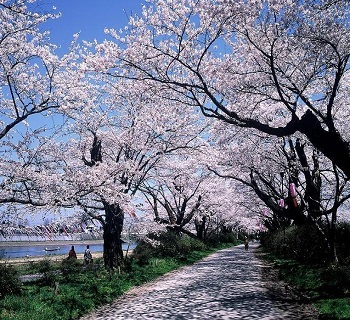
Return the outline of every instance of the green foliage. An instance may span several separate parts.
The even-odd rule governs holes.
[[[150,258],[153,256],[157,255],[157,250],[148,243],[144,242],[140,242],[134,250],[133,253],[131,260],[134,260],[140,266],[144,266],[148,264],[149,264]],[[130,263],[130,261],[127,262]]]
[[[42,276],[39,281],[44,285],[53,286],[56,281],[57,277],[57,272],[49,260],[43,260],[38,263],[38,269],[39,273],[42,273]]]
[[[147,236],[151,241],[158,242],[159,246],[153,246],[148,242],[140,242],[137,247],[133,251],[133,255],[132,259],[141,266],[149,264],[151,257],[156,257],[160,258],[165,257],[169,257],[185,261],[189,259],[198,252],[204,252],[208,250],[208,248],[217,248],[229,247],[238,244],[236,233],[230,232],[221,233],[221,235],[216,235],[212,238],[207,238],[205,242],[199,239],[191,237],[185,234],[181,234],[174,231],[168,231],[159,235],[151,234]]]
[[[321,274],[322,286],[323,291],[329,296],[335,297],[339,297],[350,296],[350,266],[332,265],[324,269],[323,269]]]
[[[72,283],[76,282],[82,270],[82,264],[76,259],[64,259],[62,262],[60,269],[65,282]]]
[[[50,261],[48,260],[44,260],[37,262],[37,270],[39,273],[43,273],[48,272],[52,270],[52,266]]]
[[[320,279],[322,270],[319,266],[314,266],[307,264],[301,264],[295,260],[279,259],[270,255],[270,261],[273,261],[275,266],[278,268],[280,278],[287,282],[292,284],[295,287],[311,298],[319,298],[322,292]]]
[[[349,266],[334,265],[326,266],[320,265],[304,264],[294,260],[289,260],[278,258],[269,254],[268,258],[270,262],[272,261],[279,271],[280,278],[288,283],[305,295],[309,297],[321,314],[320,319],[350,319],[350,270]]]
[[[176,256],[179,258],[183,259],[187,259],[187,258],[191,252],[198,251],[202,251],[206,249],[206,245],[201,241],[187,236],[182,236],[184,237],[179,238],[177,242],[176,243]]]
[[[236,233],[230,232],[220,233],[219,239],[220,243],[230,243],[234,245],[238,244],[237,235]]]
[[[327,264],[331,262],[331,257],[329,249],[324,236],[315,224],[308,224],[301,226],[292,226],[284,230],[280,230],[273,233],[267,233],[261,237],[261,244],[269,251],[284,258],[293,259],[304,263],[319,264]],[[336,245],[337,255],[340,263],[350,265],[350,225],[343,223],[338,225],[336,231]],[[321,225],[324,233],[329,237],[327,233],[327,227]]]
[[[18,272],[10,265],[0,265],[0,299],[4,298],[6,295],[11,294],[19,294],[21,291],[21,282],[19,278]]]
[[[350,298],[345,298],[339,299],[340,298],[336,299],[319,300],[315,304],[317,308],[321,313],[320,319],[335,320],[346,319],[350,319]]]
[[[337,228],[336,233],[337,254],[338,256],[339,262],[343,264],[350,265],[350,224],[346,223],[340,223]]]
[[[266,235],[262,237],[262,244],[267,250],[285,258],[292,259],[306,263],[325,263],[328,256],[328,249],[321,234],[317,229],[315,225],[311,224],[312,225],[296,226],[292,226],[284,230],[280,230]]]

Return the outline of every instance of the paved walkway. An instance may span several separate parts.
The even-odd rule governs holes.
[[[293,320],[318,319],[309,306],[300,304],[285,296],[274,296],[269,289],[268,280],[263,279],[264,268],[269,268],[254,254],[257,244],[251,244],[249,251],[245,251],[243,246],[222,250],[195,264],[170,273],[153,282],[131,290],[125,295],[111,304],[98,309],[95,313],[85,316],[81,320],[150,319],[246,319],[252,320],[283,319]]]

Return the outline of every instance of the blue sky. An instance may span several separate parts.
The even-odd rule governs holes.
[[[50,30],[50,42],[63,47],[58,52],[65,53],[70,44],[74,33],[80,33],[80,39],[90,41],[96,39],[101,42],[105,37],[104,32],[104,28],[113,28],[118,30],[126,25],[128,21],[128,16],[141,12],[143,0],[53,0],[45,1],[46,8],[56,7],[56,12],[61,12],[61,18],[51,21],[43,25],[43,29]]]

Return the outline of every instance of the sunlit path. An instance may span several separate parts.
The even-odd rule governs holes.
[[[247,253],[242,246],[229,249],[222,250],[191,266],[186,267],[166,275],[152,283],[132,290],[122,298],[90,315],[83,318],[84,320],[101,319],[206,319],[258,319],[262,320],[269,319],[318,319],[315,315],[306,311],[301,306],[286,299],[273,297],[267,288],[266,281],[262,276],[264,265],[254,254],[257,245],[251,245]]]

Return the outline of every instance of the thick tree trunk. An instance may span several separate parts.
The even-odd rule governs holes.
[[[313,172],[311,172],[307,158],[304,149],[304,147],[297,138],[295,149],[296,149],[305,179],[306,184],[306,188],[304,198],[308,205],[308,214],[312,217],[319,217],[321,214],[320,201],[321,203],[321,180],[319,177],[318,161],[317,157],[313,157],[314,164],[314,168]]]
[[[293,115],[292,120],[284,127],[280,127],[274,128],[251,119],[244,120],[241,126],[253,128],[271,135],[279,137],[289,136],[298,131],[306,136],[312,145],[344,172],[344,174],[350,179],[350,146],[348,141],[344,140],[340,133],[335,130],[325,130],[320,121],[312,111],[308,110],[300,119],[295,115]],[[219,118],[222,120],[232,124],[237,125],[242,119],[237,120],[237,116],[234,114],[233,119],[225,118]]]
[[[317,118],[311,111],[307,111],[300,120],[298,127],[299,131],[307,136],[312,145],[319,150],[338,167],[345,173],[348,178],[350,178],[350,147],[348,142],[344,140],[338,132],[327,131],[323,128],[321,124]]]
[[[206,232],[205,233],[206,223],[207,217],[206,216],[202,216],[201,219],[195,219],[195,221],[194,221],[197,234],[197,237],[202,240],[205,240],[205,236]]]
[[[123,255],[121,235],[123,227],[124,217],[124,213],[120,206],[114,204],[104,203],[105,213],[106,217],[105,219],[103,239],[104,237],[104,251],[103,255],[105,267],[108,269],[112,269],[117,268],[121,265],[123,259]]]
[[[328,234],[329,232],[329,242],[330,254],[330,258],[332,263],[338,263],[338,260],[336,248],[336,225],[337,215],[336,211],[334,211],[332,212],[331,221],[329,227]]]

